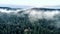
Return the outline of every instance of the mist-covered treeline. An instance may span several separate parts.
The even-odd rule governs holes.
[[[35,8],[34,10],[30,11],[32,10],[20,11],[16,13],[14,12],[10,13],[0,12],[0,34],[60,34],[60,26],[59,28],[60,24],[59,26],[60,22],[59,19],[60,15],[59,17],[59,11],[55,12],[57,11],[53,12],[55,11],[50,12],[50,11],[45,12],[39,11],[35,11]]]

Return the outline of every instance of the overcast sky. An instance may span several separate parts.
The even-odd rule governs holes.
[[[60,5],[60,0],[0,0],[0,4],[7,4],[18,5],[22,5],[33,6],[40,7],[45,6],[49,6]]]

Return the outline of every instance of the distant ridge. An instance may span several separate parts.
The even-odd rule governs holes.
[[[55,9],[53,8],[31,8],[34,10],[42,10],[47,11],[47,10],[51,11],[58,10],[60,11],[60,8]]]
[[[12,10],[23,9],[21,8],[17,8],[5,7],[0,7],[0,9]]]
[[[6,7],[17,8],[31,8],[33,6],[22,5],[18,5],[6,4],[0,4],[0,7]]]

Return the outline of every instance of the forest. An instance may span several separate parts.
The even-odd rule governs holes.
[[[0,12],[0,34],[60,34],[60,29],[57,29],[56,27],[49,25],[49,24],[53,22],[54,24],[54,21],[52,20],[46,20],[45,18],[41,19],[37,20],[39,21],[30,22],[29,17],[28,19],[28,14],[24,14],[24,18],[21,14],[22,13],[18,13],[22,16],[16,16],[18,15],[4,13]]]

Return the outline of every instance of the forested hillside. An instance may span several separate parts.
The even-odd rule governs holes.
[[[60,8],[56,13],[56,9],[52,9],[44,8],[31,8],[33,9],[23,10],[16,12],[12,12],[8,13],[2,12],[0,10],[0,34],[60,34],[60,26],[59,28],[60,24],[59,26],[60,22],[59,16],[60,18],[59,14],[60,16],[59,12]],[[51,15],[51,16],[50,17],[50,15]]]

